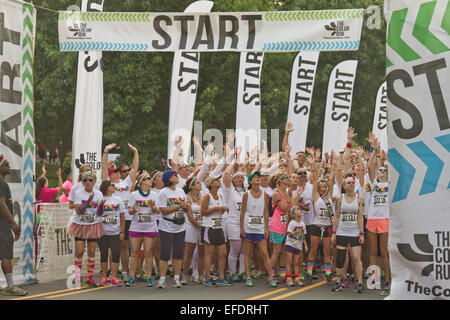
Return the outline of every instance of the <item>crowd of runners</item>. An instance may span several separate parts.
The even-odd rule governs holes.
[[[220,156],[211,143],[203,150],[197,139],[193,139],[196,156],[192,164],[184,164],[181,137],[176,138],[170,170],[162,171],[139,168],[139,152],[133,145],[128,145],[134,154],[132,164],[116,166],[108,160],[108,153],[117,146],[111,143],[105,147],[102,159],[101,182],[87,165],[79,167],[78,182],[73,184],[68,197],[70,208],[75,210],[68,231],[75,241],[74,263],[76,267],[76,279],[81,273],[83,257],[87,250],[87,285],[135,286],[140,281],[151,287],[165,288],[171,275],[173,287],[180,288],[184,285],[229,286],[241,282],[250,287],[254,285],[254,279],[266,278],[268,286],[302,286],[322,277],[330,284],[333,291],[340,291],[351,286],[355,292],[363,292],[368,265],[378,265],[383,271],[383,294],[388,295],[391,279],[387,246],[389,224],[388,176],[387,153],[380,149],[380,144],[372,132],[367,139],[371,150],[353,146],[354,130],[350,126],[346,148],[321,155],[320,149],[310,148],[296,152],[293,157],[287,140],[293,129],[292,124],[287,124],[281,153],[270,155],[266,150],[249,152],[241,164],[238,148],[234,148],[234,135],[229,135]],[[102,280],[97,284],[93,277],[97,245],[100,251]]]

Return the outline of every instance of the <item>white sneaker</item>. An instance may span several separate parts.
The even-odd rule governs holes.
[[[183,285],[187,285],[187,280],[185,276],[183,275],[182,274],[180,283]]]
[[[199,276],[197,275],[192,275],[191,280],[191,282],[196,283],[198,284],[199,282]]]
[[[122,272],[122,276],[121,276],[123,281],[127,282],[129,280],[129,276],[127,272]]]
[[[158,288],[166,288],[166,285],[165,280],[161,280],[161,278],[158,282]]]
[[[293,279],[290,279],[287,284],[289,286],[294,286],[295,284]]]
[[[174,288],[181,288],[182,286],[179,280],[174,280],[173,285]]]

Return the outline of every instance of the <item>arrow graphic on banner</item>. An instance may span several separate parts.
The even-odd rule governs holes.
[[[406,199],[408,195],[414,176],[416,171],[414,167],[403,157],[401,155],[395,148],[391,148],[388,152],[389,161],[395,169],[399,174],[397,184],[392,201],[394,202]]]
[[[421,141],[417,142],[408,144],[408,146],[416,155],[427,166],[427,170],[425,176],[419,195],[422,195],[435,192],[438,183],[444,164],[444,162],[438,157]]]
[[[442,136],[436,137],[435,136],[435,140],[439,143],[450,153],[450,134],[447,134]],[[450,183],[449,181],[448,188],[449,190],[450,188]]]

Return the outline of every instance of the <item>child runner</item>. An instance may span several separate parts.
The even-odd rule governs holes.
[[[307,250],[307,245],[306,240],[304,236],[306,232],[306,228],[304,222],[301,221],[302,216],[302,212],[299,206],[294,206],[291,210],[291,217],[293,217],[290,222],[287,228],[287,236],[285,248],[286,252],[287,269],[286,280],[288,286],[303,286],[303,282],[299,279],[299,273],[302,268],[301,262],[302,250]],[[292,261],[294,266],[294,279],[291,278],[291,269]]]

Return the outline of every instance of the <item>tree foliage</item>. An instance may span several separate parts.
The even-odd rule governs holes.
[[[161,159],[166,157],[171,75],[173,53],[143,53],[103,52],[104,90],[104,101],[103,146],[115,141],[121,148],[116,151],[122,154],[119,161],[132,162],[132,153],[127,146],[128,141],[139,149],[141,168],[161,168]],[[34,120],[37,140],[42,140],[47,147],[58,147],[63,158],[71,149],[73,120],[76,90],[77,52],[59,52],[57,25],[57,13],[38,9],[36,44],[34,65],[35,103]],[[312,102],[307,145],[322,146],[323,125],[329,75],[334,66],[341,61],[355,59],[359,61],[354,91],[350,124],[358,133],[357,142],[364,145],[364,139],[371,130],[377,89],[385,79],[385,22],[382,15],[381,30],[371,30],[366,27],[366,16],[363,25],[360,50],[341,52],[321,52],[319,61]],[[203,129],[216,128],[224,131],[235,127],[237,83],[239,66],[239,53],[201,53],[198,92],[194,119],[203,121]],[[292,63],[296,53],[267,53],[264,57],[261,80],[262,105],[261,120],[262,128],[270,129],[281,128],[280,141],[286,124]],[[291,10],[308,10],[366,8],[372,4],[382,5],[382,0],[278,0],[216,0],[212,11],[217,12]],[[182,12],[193,0],[157,0],[143,1],[121,0],[104,0],[104,11],[131,12]],[[64,10],[71,5],[81,6],[81,0],[34,0],[35,5],[56,10]]]

